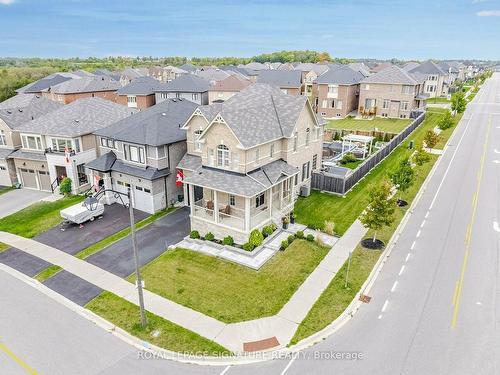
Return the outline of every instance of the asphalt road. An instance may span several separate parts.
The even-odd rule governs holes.
[[[0,295],[0,340],[41,374],[137,374],[282,374],[498,374],[500,370],[500,316],[499,265],[500,213],[499,199],[500,187],[500,74],[496,75],[483,86],[474,103],[470,104],[435,172],[370,293],[372,300],[361,308],[355,317],[334,334],[319,344],[301,353],[296,359],[275,361],[243,366],[213,367],[190,366],[163,360],[139,360],[134,349],[31,288],[0,272],[0,284],[5,292]],[[316,359],[318,355],[329,356],[333,352],[341,353],[352,352],[361,353],[363,360]],[[9,371],[17,366],[10,357],[0,350],[0,361],[6,360]]]

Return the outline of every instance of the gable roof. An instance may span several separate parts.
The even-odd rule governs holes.
[[[107,126],[130,115],[136,111],[126,107],[98,97],[93,97],[89,98],[84,98],[74,101],[36,119],[19,126],[18,131],[23,132],[57,136],[74,137],[91,133],[99,129]]]
[[[357,84],[365,78],[365,76],[359,72],[352,69],[349,66],[343,65],[333,67],[321,75],[316,78],[315,83],[320,84],[327,84],[348,85],[352,85]]]
[[[230,76],[231,75],[227,72],[223,70],[211,68],[207,68],[209,69],[202,70],[198,70],[195,74],[199,77],[203,78],[210,82],[216,81],[220,81]]]
[[[167,83],[161,83],[155,88],[155,92],[188,92],[199,93],[208,91],[209,87],[209,82],[206,80],[193,74],[186,74],[188,75],[183,75]]]
[[[253,83],[250,80],[242,78],[236,75],[231,75],[226,78],[220,81],[213,83],[210,87],[209,91],[221,91],[238,92]]]
[[[34,94],[19,94],[1,103],[0,104],[0,118],[12,129],[16,129],[25,123],[31,121],[58,109],[64,105],[62,104]]]
[[[247,148],[285,137],[291,137],[295,129],[296,123],[300,114],[307,104],[307,97],[299,95],[297,96],[284,94],[279,88],[266,84],[257,83],[249,86],[222,103],[197,107],[210,124],[219,114],[242,145]]]
[[[414,85],[418,84],[417,80],[410,75],[410,74],[399,67],[394,65],[391,65],[385,69],[366,78],[361,81],[363,83],[372,83],[391,84],[395,84]]]
[[[106,127],[95,131],[94,134],[111,138],[117,140],[144,145],[157,146],[178,142],[186,139],[186,132],[182,127],[198,106],[191,101],[179,99],[169,99],[147,108],[133,115],[120,120]]]
[[[147,76],[142,76],[144,77],[139,77],[135,79],[130,83],[118,89],[117,94],[120,95],[150,95],[154,94],[154,89],[160,84],[157,80],[151,77]]]
[[[324,73],[329,70],[329,66],[327,65],[320,65],[313,63],[302,63],[293,68],[295,69],[293,70],[300,70],[298,71],[308,72],[313,71],[317,74],[319,75]]]
[[[187,72],[192,72],[196,71],[196,67],[193,64],[187,63],[184,64],[179,67],[179,68]]]
[[[440,67],[433,62],[429,60],[425,62],[414,68],[409,71],[411,73],[415,72],[429,75],[446,75],[447,73],[443,71]]]
[[[257,82],[262,83],[269,84],[281,88],[300,88],[302,83],[302,72],[298,70],[289,70],[291,71],[283,70],[262,70],[257,78]]]
[[[57,94],[86,93],[90,92],[111,91],[115,91],[121,88],[121,84],[117,81],[105,76],[101,76],[97,77],[93,76],[94,77],[86,77],[75,79],[71,79],[56,85],[50,87],[50,91]]]
[[[411,61],[406,63],[402,66],[402,69],[408,72],[409,71],[419,66],[420,64],[421,63]]]
[[[377,64],[370,69],[371,72],[376,73],[380,72],[380,71],[384,70],[393,65],[394,64],[392,64],[388,62],[385,62]]]
[[[44,78],[40,79],[25,86],[21,88],[16,90],[16,92],[21,93],[39,93],[46,90],[50,88],[50,87],[75,78],[77,79],[80,78],[79,76],[71,73],[54,73]]]
[[[365,77],[369,76],[370,74],[369,68],[362,62],[357,62],[353,63],[349,63],[348,66],[352,69],[360,73]]]

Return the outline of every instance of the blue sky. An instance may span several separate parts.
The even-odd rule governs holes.
[[[137,56],[248,56],[285,49],[309,49],[329,52],[333,57],[422,59],[429,58],[469,58],[500,59],[500,0],[363,0],[349,1],[243,0],[188,0],[182,1],[118,0],[0,0],[0,56],[37,57],[78,57],[119,55]]]

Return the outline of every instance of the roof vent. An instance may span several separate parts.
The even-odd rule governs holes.
[[[74,121],[78,123],[79,123],[79,119],[75,119]]]
[[[12,114],[12,111],[11,110],[7,110],[8,115],[9,114]]]
[[[168,115],[164,112],[160,115],[164,116]]]
[[[172,99],[172,102],[177,102],[177,99]]]
[[[24,110],[20,108],[20,109],[17,110],[22,113],[23,111]]]

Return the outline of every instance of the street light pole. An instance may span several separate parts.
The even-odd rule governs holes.
[[[347,288],[348,284],[349,270],[350,270],[352,255],[352,251],[350,251],[349,254],[348,262],[346,271],[345,284],[345,288]]]
[[[143,294],[142,284],[142,280],[139,267],[139,260],[137,246],[135,231],[135,223],[133,210],[131,189],[128,188],[129,209],[130,221],[131,232],[131,236],[133,251],[135,265],[135,269],[137,284],[139,301],[140,311],[141,325],[144,329],[147,324],[147,319],[145,313],[144,301]]]

